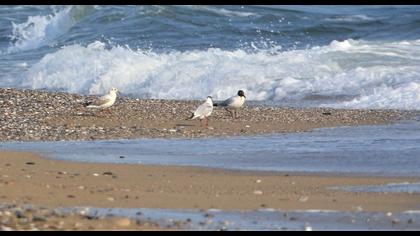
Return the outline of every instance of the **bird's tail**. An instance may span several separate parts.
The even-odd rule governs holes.
[[[86,106],[86,108],[102,108],[100,106],[94,105],[90,105]]]
[[[197,118],[194,116],[194,112],[191,112],[191,115],[187,118],[190,119],[192,119],[190,120]]]
[[[218,103],[213,103],[213,106],[218,106]]]
[[[93,103],[89,101],[86,101],[81,104],[85,107],[87,107]]]

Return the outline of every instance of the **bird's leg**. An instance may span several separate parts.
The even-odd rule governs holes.
[[[95,112],[95,116],[101,117],[103,116],[101,116],[103,111],[101,108],[98,113],[98,111]]]
[[[238,110],[236,108],[235,113],[235,119],[238,119],[239,118],[238,114]]]
[[[227,112],[228,110],[231,116],[231,117],[235,117],[234,116],[233,110],[226,108]]]
[[[208,127],[208,117],[206,117],[206,127]]]
[[[229,109],[227,108],[225,108],[226,111],[230,113],[231,116],[231,113]]]

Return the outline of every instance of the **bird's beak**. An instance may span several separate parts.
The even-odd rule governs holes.
[[[245,94],[244,96],[243,94],[244,98],[246,98]]]

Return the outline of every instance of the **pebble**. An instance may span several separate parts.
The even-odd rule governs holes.
[[[305,231],[312,231],[313,230],[311,226],[307,223],[305,223],[304,230]]]
[[[358,206],[354,208],[355,210],[355,211],[359,212],[363,211],[363,208],[360,206]]]
[[[117,103],[111,109],[116,113],[124,114],[124,116],[117,116],[110,114],[104,114],[102,118],[85,109],[81,104],[85,101],[96,96],[87,96],[58,92],[49,92],[25,89],[10,89],[0,88],[0,96],[8,101],[0,103],[0,108],[7,119],[1,119],[2,125],[0,132],[0,141],[46,141],[69,140],[85,140],[150,137],[178,137],[193,138],[211,136],[222,136],[238,134],[256,134],[277,132],[269,124],[267,129],[251,129],[250,122],[280,122],[286,124],[290,124],[298,121],[310,124],[316,124],[326,121],[344,125],[359,124],[363,122],[378,123],[406,119],[419,114],[415,111],[381,110],[356,110],[316,108],[287,108],[281,107],[251,106],[245,105],[241,110],[240,122],[249,122],[245,125],[246,130],[229,128],[216,130],[212,127],[203,130],[194,123],[182,126],[188,128],[168,129],[156,127],[143,127],[138,121],[154,121],[163,122],[184,121],[190,110],[194,110],[201,101],[192,100],[184,101],[137,99],[126,97],[119,97]],[[230,114],[216,108],[211,116],[210,122],[215,121],[221,121],[232,122]],[[116,125],[97,125],[104,119],[111,119]],[[182,129],[187,132],[181,132]]]
[[[398,224],[400,221],[397,219],[392,219],[391,223],[392,221],[392,224]]]
[[[1,225],[0,227],[1,231],[14,231],[13,228]]]
[[[108,197],[107,200],[113,202],[115,199],[111,197]]]
[[[264,193],[260,190],[255,190],[253,193],[256,195],[261,195]]]
[[[305,202],[310,198],[307,196],[301,196],[299,199],[300,202]]]
[[[18,209],[19,210],[15,210],[15,214],[17,218],[26,218],[25,214],[20,210]]]
[[[79,209],[78,214],[83,216],[87,214],[89,212],[89,208],[85,208],[83,209]]]
[[[215,217],[214,216],[214,215],[210,213],[206,213],[205,212],[204,217],[209,218]]]
[[[114,218],[113,214],[108,214],[105,216],[88,216],[89,209],[88,207],[78,208],[77,211],[66,212],[58,209],[52,209],[30,205],[26,205],[20,207],[15,204],[0,203],[0,231],[35,231],[40,230],[44,231],[59,230],[89,229],[87,230],[102,229],[102,223],[97,221],[107,219],[108,216],[114,224],[114,228],[118,229],[118,227],[125,228],[134,226],[131,218],[124,217]],[[159,227],[160,224],[155,222],[151,222],[144,220],[146,221],[136,221],[133,229],[139,229],[136,227],[149,226],[154,226]],[[184,223],[180,221],[172,220],[173,224],[168,228],[180,229]],[[80,217],[80,221],[79,221],[70,224],[67,220],[67,226],[65,223],[69,215],[73,218],[69,222],[74,222],[75,218],[74,217]],[[86,223],[85,219],[96,220],[92,224]],[[137,215],[142,215],[139,211]],[[213,217],[210,214],[209,217]],[[208,224],[211,221],[207,221]]]
[[[114,220],[114,223],[119,226],[122,227],[127,227],[131,225],[131,220],[127,218],[120,218],[122,219],[118,219]]]
[[[44,222],[48,220],[44,217],[40,216],[35,216],[31,219],[34,221],[40,221]]]

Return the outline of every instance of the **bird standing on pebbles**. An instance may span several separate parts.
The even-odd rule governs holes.
[[[196,118],[199,118],[200,120],[201,126],[203,126],[202,120],[205,119],[206,123],[206,127],[208,127],[208,118],[211,114],[213,110],[213,101],[211,96],[208,96],[205,102],[199,106],[190,118],[192,120]]]
[[[238,118],[236,113],[238,108],[242,107],[245,102],[245,100],[246,98],[243,90],[239,90],[236,96],[231,97],[222,102],[218,103],[215,103],[214,106],[216,106],[225,107],[231,114],[234,119]]]
[[[109,93],[105,95],[100,97],[93,101],[85,102],[83,105],[87,108],[103,109],[107,109],[108,113],[110,113],[110,112],[107,108],[111,107],[115,102],[116,101],[118,89],[114,88],[109,89]]]

